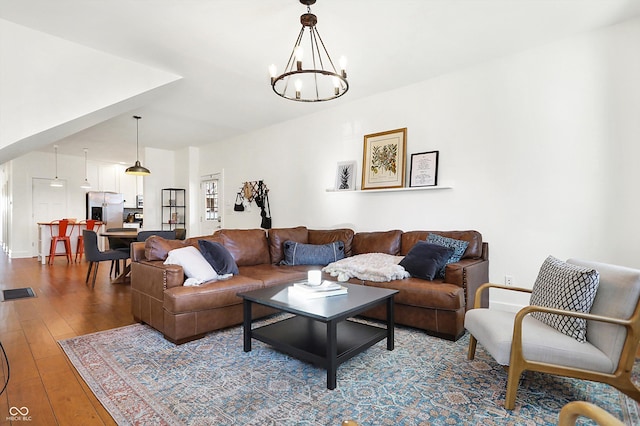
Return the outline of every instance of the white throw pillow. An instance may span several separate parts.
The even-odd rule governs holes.
[[[211,265],[207,261],[197,248],[190,246],[186,246],[186,247],[175,249],[168,252],[168,256],[164,263],[166,265],[172,264],[182,266],[184,272],[187,277],[190,284],[195,280],[198,284],[218,278],[217,274]]]

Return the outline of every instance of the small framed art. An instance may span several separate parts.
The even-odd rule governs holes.
[[[411,155],[410,172],[410,187],[438,186],[437,185],[438,163],[439,151],[429,151],[431,152],[416,153]]]
[[[346,191],[355,190],[356,161],[345,161],[343,162],[338,162],[336,171],[335,182],[335,191]]]
[[[403,128],[384,132],[366,135],[364,136],[362,182],[361,190],[371,189],[394,188],[404,187],[405,179],[406,134],[408,129]]]

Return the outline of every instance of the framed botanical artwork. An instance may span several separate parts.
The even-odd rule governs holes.
[[[410,172],[410,187],[437,186],[438,163],[439,151],[429,151],[431,152],[416,153],[411,155]]]
[[[356,161],[345,161],[343,162],[338,162],[336,171],[335,182],[335,191],[344,191],[355,190]]]
[[[364,137],[363,159],[362,172],[362,190],[371,189],[394,188],[404,187],[405,177],[406,128],[366,135]]]

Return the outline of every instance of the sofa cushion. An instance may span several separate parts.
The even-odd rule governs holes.
[[[352,251],[354,256],[359,254],[370,253],[383,253],[393,255],[398,255],[400,252],[400,248],[402,231],[398,230],[390,230],[392,231],[380,232],[359,232],[354,235]]]
[[[474,259],[478,259],[482,257],[482,251],[483,243],[482,236],[479,232],[472,230],[466,230],[464,231],[412,231],[404,232],[401,239],[401,255],[406,255],[413,246],[419,241],[426,240],[429,234],[435,234],[454,239],[459,240],[467,241],[469,244],[462,258],[462,259],[466,259],[470,258]]]
[[[564,262],[550,255],[543,263],[533,287],[529,304],[552,308],[587,313],[591,310],[599,284],[599,272],[593,268],[576,265]],[[586,320],[578,318],[542,312],[532,312],[532,316],[537,319],[565,334],[572,337],[581,342],[586,341]]]
[[[213,267],[217,274],[222,275],[231,274],[236,275],[239,273],[237,265],[230,252],[220,243],[206,240],[198,240],[200,251],[209,264]]]
[[[465,251],[468,246],[468,242],[463,240],[458,240],[446,237],[436,234],[432,233],[426,238],[428,243],[440,245],[446,247],[452,248],[454,251],[447,261],[446,264],[459,262],[462,257]],[[438,271],[437,276],[439,278],[444,278],[445,274],[445,268],[444,266]]]
[[[454,249],[435,244],[431,244],[423,241],[417,243],[400,262],[399,265],[404,267],[407,272],[413,277],[420,278],[431,281],[436,275],[446,264],[449,259],[454,252]]]
[[[292,241],[300,243],[308,243],[308,233],[307,228],[303,226],[291,228],[273,228],[268,231],[269,249],[272,264],[279,264],[284,258],[284,250],[283,245],[285,241]]]
[[[180,240],[168,240],[155,235],[148,238],[145,242],[145,258],[150,261],[159,260],[165,260],[169,252],[174,249],[185,247],[185,242]]]
[[[246,266],[270,263],[270,257],[267,236],[265,230],[261,229],[220,229],[213,235],[221,238],[222,243],[232,255],[238,266]]]
[[[164,263],[166,265],[177,265],[182,266],[185,275],[190,279],[194,279],[197,284],[218,278],[218,274],[197,249],[191,246],[187,246],[169,251],[168,255]]]
[[[330,263],[344,258],[344,243],[341,241],[320,245],[310,244],[305,244],[292,241],[284,241],[284,259],[279,263],[282,265],[321,265],[325,266]]]
[[[353,255],[352,248],[354,233],[353,229],[343,228],[337,228],[339,229],[319,230],[308,230],[308,243],[321,245],[338,241],[342,241],[344,244],[345,257],[349,257]]]

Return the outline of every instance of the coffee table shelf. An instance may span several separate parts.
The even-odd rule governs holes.
[[[327,324],[305,317],[296,316],[252,330],[252,338],[268,344],[279,350],[299,359],[310,362],[322,368],[328,368],[327,349]],[[387,329],[348,320],[337,323],[337,361],[338,365],[358,354],[387,337]]]

